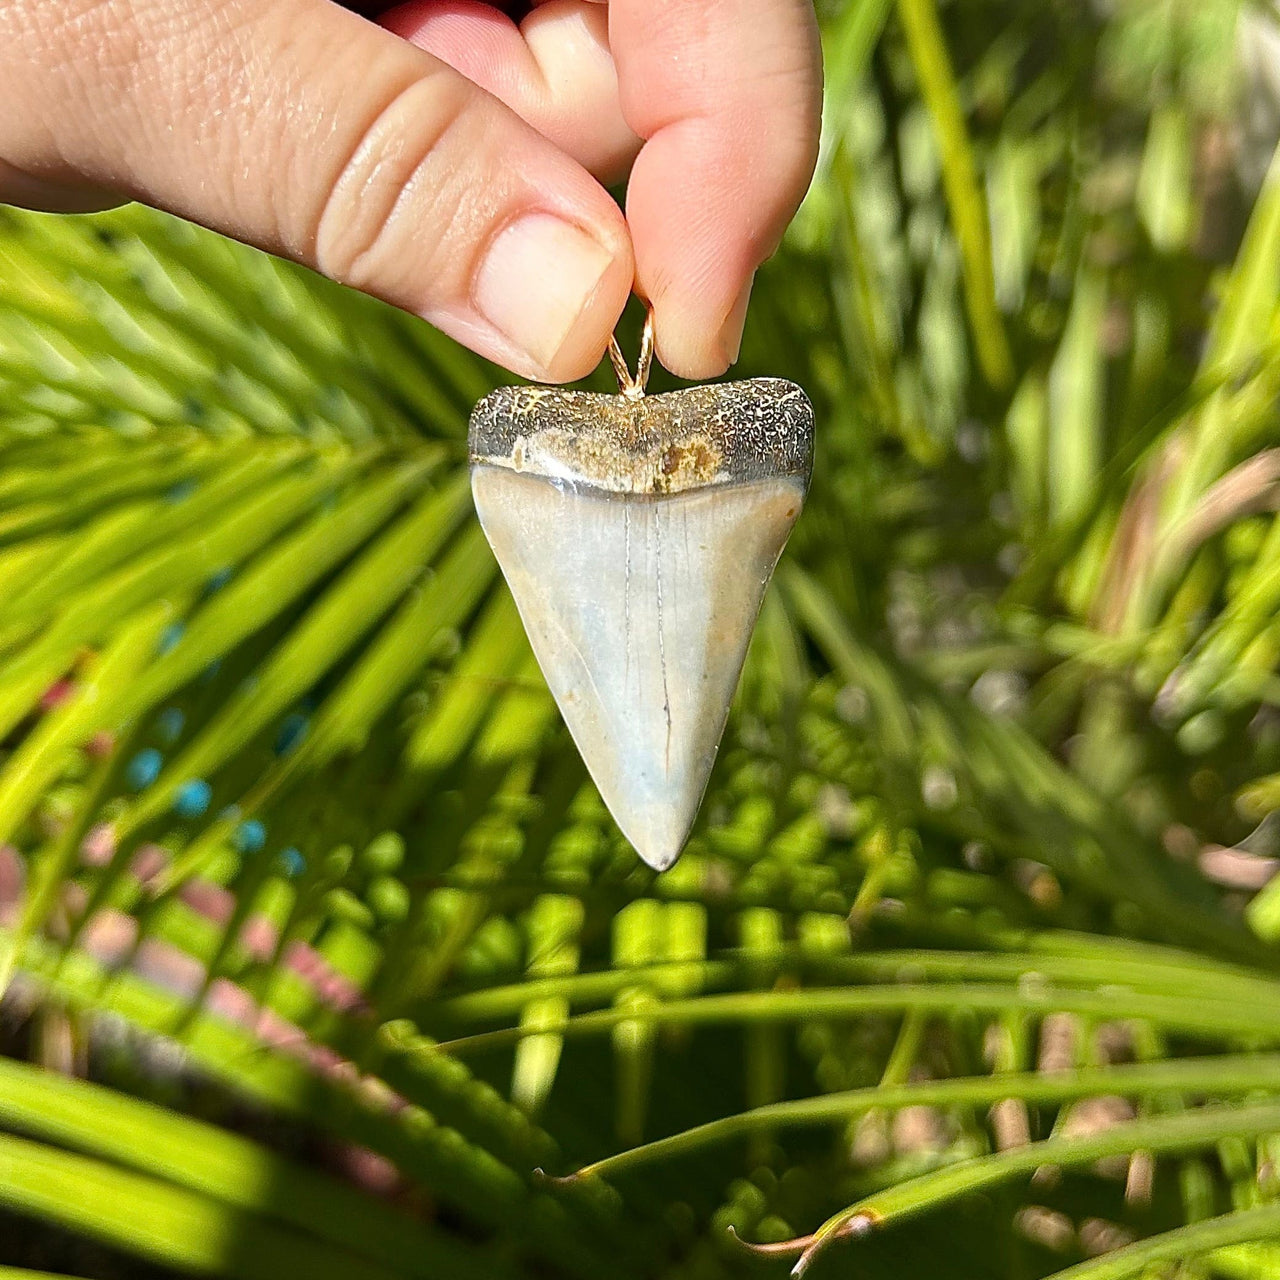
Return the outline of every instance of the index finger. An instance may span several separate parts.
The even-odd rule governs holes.
[[[610,42],[618,72],[623,114],[631,130],[646,140],[631,172],[626,209],[636,256],[638,289],[654,305],[658,358],[675,373],[690,378],[716,376],[736,359],[754,270],[774,251],[808,186],[816,162],[821,110],[821,61],[812,0],[610,0]]]

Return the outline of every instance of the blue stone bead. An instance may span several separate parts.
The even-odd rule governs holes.
[[[291,879],[300,877],[306,869],[306,860],[303,854],[295,847],[291,846],[281,851],[279,857],[280,865],[285,874]]]
[[[129,763],[126,768],[126,781],[133,791],[141,791],[152,784],[160,773],[163,763],[163,758],[160,752],[153,748],[144,748]]]
[[[250,853],[259,851],[264,846],[266,838],[266,830],[264,825],[256,819],[250,819],[240,824],[234,836],[234,842],[237,849],[243,853]]]
[[[202,779],[197,778],[184,783],[175,796],[173,808],[182,817],[191,819],[201,817],[208,809],[212,794],[210,784]]]
[[[171,707],[164,710],[158,718],[156,727],[158,735],[166,745],[172,745],[180,736],[185,726],[185,714],[178,707]]]

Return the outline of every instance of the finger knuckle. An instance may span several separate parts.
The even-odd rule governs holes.
[[[430,72],[386,93],[367,113],[368,124],[356,131],[356,140],[323,187],[313,218],[314,258],[320,269],[331,277],[356,286],[378,288],[389,260],[411,253],[419,274],[444,258],[435,247],[447,237],[456,218],[458,174],[466,150],[465,139],[469,93],[448,74]]]

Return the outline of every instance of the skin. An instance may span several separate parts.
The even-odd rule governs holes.
[[[548,382],[573,381],[595,368],[632,288],[654,306],[658,357],[688,379],[716,376],[736,360],[754,270],[772,253],[813,175],[820,118],[821,71],[812,0],[543,0],[517,21],[482,0],[411,0],[370,20],[327,0],[0,0],[0,78],[7,102],[0,116],[0,202],[61,211],[99,210],[128,199],[146,202],[291,259],[414,312],[481,354],[525,376]],[[628,178],[625,217],[603,186]]]

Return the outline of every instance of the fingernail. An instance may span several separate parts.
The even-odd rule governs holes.
[[[726,318],[721,334],[722,348],[729,364],[737,363],[740,353],[746,316],[754,279],[754,272],[742,290]]]
[[[498,232],[483,257],[474,284],[473,300],[479,313],[512,344],[544,372],[550,372],[615,257],[600,241],[576,226],[548,213],[524,215]]]

